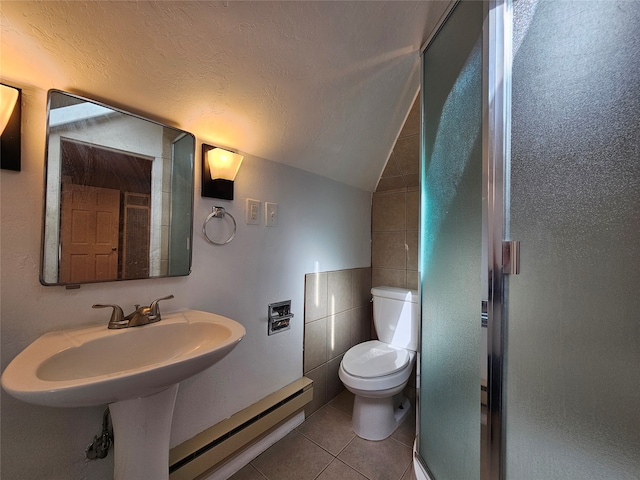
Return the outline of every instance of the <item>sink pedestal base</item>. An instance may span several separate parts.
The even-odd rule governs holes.
[[[109,405],[114,433],[114,480],[142,480],[146,479],[163,480],[169,480],[169,456],[170,434],[173,411],[178,388],[177,384],[156,394],[136,399],[117,402]]]

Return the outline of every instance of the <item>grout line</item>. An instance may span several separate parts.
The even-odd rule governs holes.
[[[331,464],[336,460],[335,456],[332,461],[324,468],[314,477],[314,480],[318,478],[324,471],[328,469]]]
[[[353,436],[341,450],[336,454],[329,451],[310,437],[297,429],[300,427],[296,427],[296,431],[301,435],[323,450],[333,457],[333,458],[325,468],[313,478],[316,479],[331,465],[336,461],[337,461],[345,465],[349,468],[366,478],[370,480],[366,475],[344,461],[338,458],[338,456],[358,437],[352,431]],[[314,414],[323,408],[326,407],[330,408],[334,410],[338,413],[344,415],[349,418],[351,418],[343,412],[327,404],[324,405],[324,406],[317,410]],[[312,414],[309,418],[310,418],[314,415]]]
[[[254,465],[253,464],[253,459],[249,464],[260,476],[266,480],[269,480],[267,476],[262,472]]]
[[[337,459],[340,454],[341,454],[353,443],[356,438],[358,438],[355,432],[353,437],[343,448],[336,456]],[[349,466],[352,468],[357,471],[363,475],[365,475],[361,472],[360,472],[353,467]],[[344,463],[348,465],[347,463],[341,460]]]
[[[314,444],[333,457],[336,458],[336,456],[332,453],[328,451],[328,450],[313,439],[307,435],[300,431],[299,431],[296,426],[296,431],[302,436]]]
[[[400,477],[399,480],[402,480],[405,476],[409,470],[412,466],[412,463],[413,459],[412,459],[407,467],[403,472]]]
[[[355,433],[351,430],[353,437],[338,453],[339,454],[334,454],[321,445],[309,436],[298,430],[297,429],[300,427],[296,427],[296,430],[300,434],[319,447],[328,453],[336,459],[339,458],[338,457],[356,437]],[[323,408],[326,407],[330,408],[343,415],[348,416],[339,410],[329,406],[330,405],[326,404],[324,406],[317,410],[314,414]],[[309,418],[311,418],[312,414]],[[299,426],[304,424],[304,423]]]
[[[324,405],[348,417],[351,418],[351,416],[339,409],[333,406],[328,403]]]

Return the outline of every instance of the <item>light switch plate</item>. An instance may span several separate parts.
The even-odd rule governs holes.
[[[261,202],[258,200],[247,198],[246,201],[246,225],[260,225],[260,210]]]
[[[265,202],[265,222],[266,226],[276,226],[278,219],[278,207],[277,203]]]

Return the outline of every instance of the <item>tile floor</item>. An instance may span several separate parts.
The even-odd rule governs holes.
[[[409,480],[415,480],[412,467],[412,449],[415,433],[415,404],[413,392],[407,392],[412,402],[412,412],[399,428],[389,438],[378,442],[366,441],[356,436],[351,429],[351,417],[353,402],[353,395],[345,390],[330,402],[312,414],[299,426],[232,476],[229,480]]]

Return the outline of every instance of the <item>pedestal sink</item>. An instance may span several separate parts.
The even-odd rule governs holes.
[[[168,479],[169,437],[173,410],[179,382],[208,368],[229,353],[246,334],[244,327],[235,321],[222,316],[200,311],[188,310],[164,315],[162,321],[140,327],[112,330],[103,325],[52,332],[43,335],[26,348],[8,366],[2,374],[2,386],[11,395],[28,403],[56,407],[79,407],[109,404],[114,430],[115,480],[149,479],[159,480]]]

